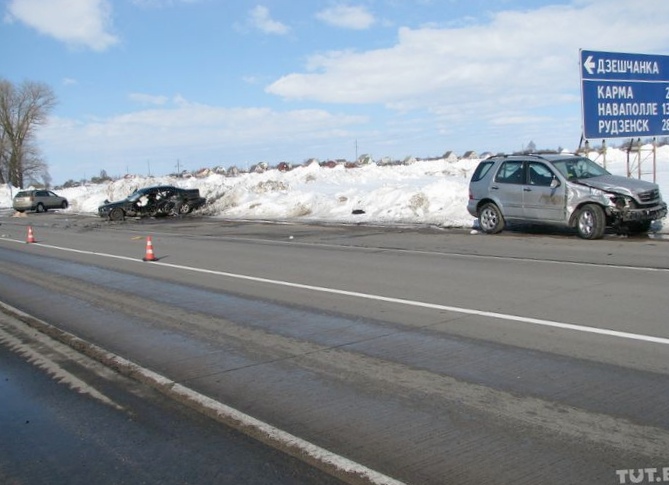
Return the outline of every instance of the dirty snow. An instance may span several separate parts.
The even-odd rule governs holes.
[[[474,227],[475,220],[466,211],[469,178],[480,159],[462,160],[441,159],[388,166],[382,166],[372,163],[356,168],[346,168],[340,165],[333,168],[321,167],[316,162],[284,172],[274,169],[259,173],[243,173],[233,177],[207,172],[188,177],[152,177],[134,176],[108,183],[58,190],[59,195],[67,197],[70,202],[69,212],[96,214],[98,206],[105,200],[119,200],[141,187],[162,184],[170,184],[185,188],[197,188],[210,203],[203,211],[209,216],[230,219],[402,225],[410,224],[468,228]],[[666,201],[669,196],[669,145],[657,148],[656,176]],[[625,175],[627,154],[623,150],[609,148],[606,155],[606,168],[614,174]],[[3,185],[0,189],[0,208],[11,208],[11,199],[17,189]],[[650,152],[642,152],[643,179],[652,180],[653,161]],[[665,219],[664,223],[656,222],[653,228],[656,232],[669,233],[669,222]],[[591,151],[590,158],[603,165],[603,156]]]

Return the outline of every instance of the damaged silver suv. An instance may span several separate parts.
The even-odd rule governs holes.
[[[470,182],[468,212],[478,219],[481,231],[492,234],[502,231],[506,222],[537,223],[554,225],[576,229],[579,236],[585,239],[600,239],[608,226],[624,233],[639,233],[649,231],[652,221],[661,219],[667,215],[667,205],[662,199],[658,185],[649,182],[612,175],[598,164],[585,157],[570,154],[548,155],[500,155],[483,160],[477,167]]]

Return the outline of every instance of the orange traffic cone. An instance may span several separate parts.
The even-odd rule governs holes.
[[[144,259],[143,257],[143,261],[155,261],[158,259],[155,257],[152,240],[151,236],[148,236],[146,242],[146,253]]]
[[[36,240],[34,236],[33,230],[31,226],[28,226],[28,231],[26,243],[35,243],[36,241]]]

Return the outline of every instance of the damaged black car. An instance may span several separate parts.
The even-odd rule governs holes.
[[[184,215],[190,213],[206,204],[206,199],[200,196],[199,189],[185,189],[173,186],[155,186],[138,189],[124,200],[113,202],[105,201],[98,209],[99,215],[112,221],[121,221],[128,217],[154,217]]]

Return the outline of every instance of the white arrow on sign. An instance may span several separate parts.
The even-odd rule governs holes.
[[[592,75],[594,71],[592,70],[595,68],[595,64],[593,60],[593,56],[590,55],[586,60],[583,65],[590,75]]]

